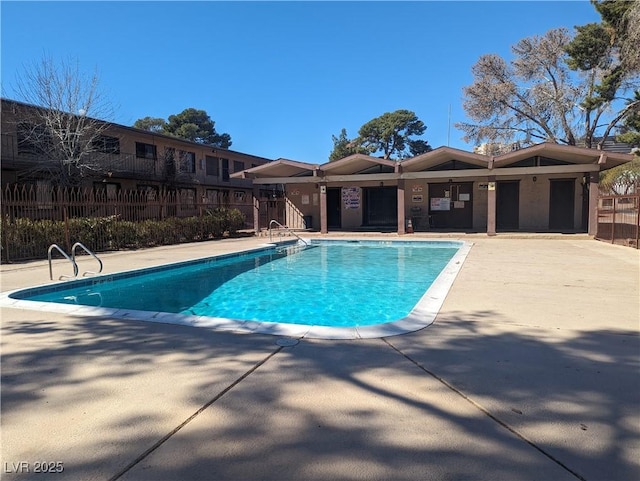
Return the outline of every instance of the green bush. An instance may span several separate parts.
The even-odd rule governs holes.
[[[68,236],[70,243],[80,242],[94,252],[109,250],[132,249],[207,240],[223,237],[225,231],[234,236],[245,224],[245,215],[237,209],[216,208],[199,217],[172,217],[161,220],[147,220],[136,222],[122,220],[115,216],[88,218],[72,218],[68,220]],[[72,246],[66,246],[66,232],[67,226],[64,221],[34,220],[23,218],[11,219],[5,218],[2,228],[2,260],[44,259],[51,244],[57,244],[66,251]]]

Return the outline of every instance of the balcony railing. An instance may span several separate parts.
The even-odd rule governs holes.
[[[159,157],[155,159],[138,157],[133,153],[123,153],[115,154],[96,152],[92,152],[85,158],[84,163],[89,171],[93,171],[97,174],[113,177],[124,177],[143,178],[147,180],[164,181],[173,180],[178,182],[217,185],[241,188],[249,188],[252,184],[251,179],[230,179],[224,180],[219,176],[207,176],[203,170],[195,172],[189,171],[189,165],[176,160],[168,162],[165,158]],[[19,151],[15,135],[9,134],[1,134],[1,158],[3,168],[25,173],[30,176],[35,172],[47,170],[51,171],[61,167],[60,162],[40,154]]]
[[[90,169],[106,174],[125,176],[142,176],[149,178],[162,179],[165,174],[165,163],[155,159],[138,158],[135,154],[127,153],[116,154],[97,152],[93,152],[88,154],[83,163]],[[45,167],[54,168],[59,165],[59,161],[50,158],[41,154],[19,151],[15,136],[8,134],[1,134],[1,153],[3,167],[17,170],[27,171]]]

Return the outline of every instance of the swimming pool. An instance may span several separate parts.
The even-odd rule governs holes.
[[[12,307],[35,308],[79,315],[97,315],[282,335],[333,338],[379,337],[413,331],[431,324],[470,247],[468,243],[445,241],[355,241],[313,239],[308,247],[294,244],[268,245],[253,251],[209,258],[21,290],[8,294],[2,303]]]

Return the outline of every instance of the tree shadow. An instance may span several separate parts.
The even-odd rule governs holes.
[[[638,460],[640,387],[637,381],[639,342],[637,332],[606,330],[550,334],[548,330],[511,325],[489,332],[484,324],[500,318],[492,310],[452,314],[459,322],[440,322],[418,332],[384,339],[345,341],[301,340],[295,347],[278,347],[273,336],[219,332],[190,327],[108,319],[58,316],[46,320],[39,314],[7,310],[3,325],[2,393],[3,461],[12,462],[30,458],[65,461],[65,473],[53,479],[108,479],[121,472],[119,479],[262,479],[393,479],[397,480],[452,479],[559,479],[620,480],[640,478]],[[20,479],[15,473],[5,473],[8,479]]]

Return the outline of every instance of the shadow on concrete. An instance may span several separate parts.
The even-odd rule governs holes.
[[[478,479],[530,480],[547,479],[627,480],[640,478],[637,456],[640,436],[638,365],[639,339],[636,332],[605,330],[546,336],[543,330],[512,327],[488,335],[482,323],[496,320],[496,312],[464,313],[465,321],[440,323],[415,333],[381,340],[351,341],[302,341],[294,347],[278,348],[275,337],[214,332],[203,329],[96,318],[67,318],[51,321],[32,313],[3,320],[2,407],[4,434],[3,461],[19,461],[28,457],[65,461],[65,472],[55,479],[199,480],[279,479],[330,480],[339,479],[449,480]],[[175,431],[204,405],[208,407]],[[27,441],[13,442],[18,435]]]

